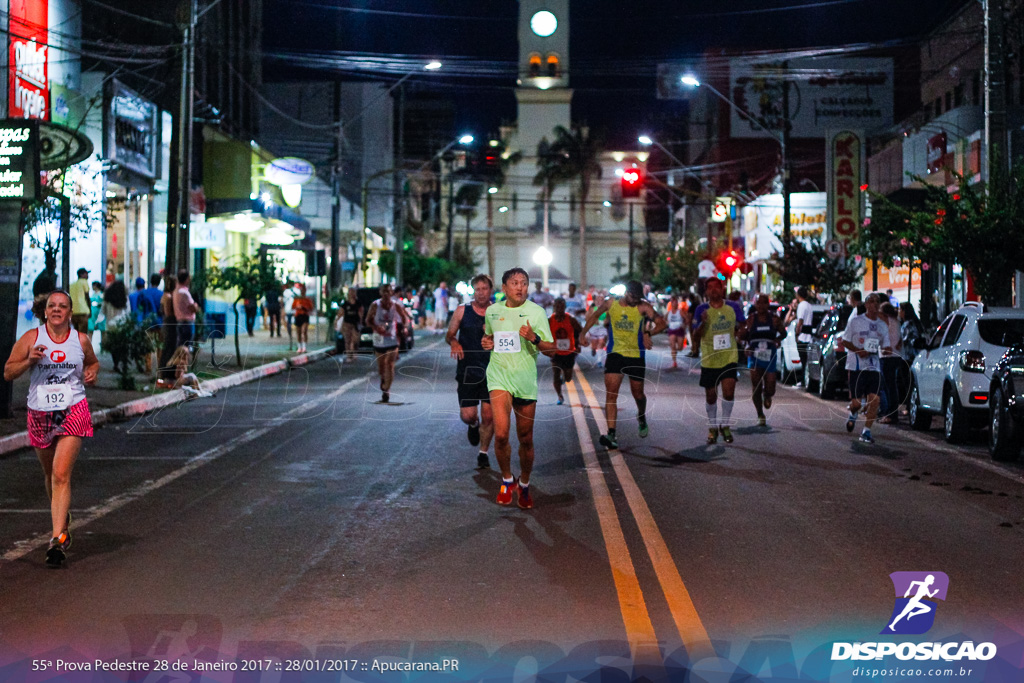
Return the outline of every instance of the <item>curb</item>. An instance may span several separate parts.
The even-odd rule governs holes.
[[[328,347],[221,377],[200,382],[204,389],[215,391],[239,385],[281,373],[293,367],[303,366],[335,355],[335,347]],[[91,412],[93,428],[109,423],[122,421],[184,400],[184,391],[177,389],[134,400],[113,407]],[[31,447],[28,432],[23,431],[0,438],[0,456],[22,449]]]

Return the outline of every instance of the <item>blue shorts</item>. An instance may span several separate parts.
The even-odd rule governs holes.
[[[747,365],[748,369],[753,369],[755,368],[763,371],[766,373],[771,373],[778,374],[777,363],[778,353],[773,353],[770,361],[761,361],[757,360],[752,356],[747,359]]]

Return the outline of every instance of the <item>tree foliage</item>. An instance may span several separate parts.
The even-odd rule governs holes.
[[[259,300],[271,287],[280,290],[282,283],[277,279],[273,262],[269,257],[242,254],[235,258],[233,265],[222,267],[215,266],[207,270],[204,285],[214,291],[233,292],[235,298],[231,305],[234,315],[234,331],[237,365],[242,366],[239,338],[239,312],[236,304],[246,299]],[[197,286],[197,290],[205,288]]]
[[[783,290],[790,292],[796,287],[805,286],[818,293],[843,296],[863,279],[863,267],[852,258],[836,259],[829,256],[823,239],[811,240],[792,238],[783,244],[783,252],[769,262],[769,270],[783,280]]]
[[[469,281],[476,273],[479,265],[461,242],[456,242],[453,246],[453,259],[450,261],[444,258],[444,251],[435,256],[424,256],[411,246],[403,251],[403,278],[406,283],[414,287],[446,281],[452,282]],[[392,250],[381,253],[378,265],[382,272],[393,278],[395,271],[395,254]]]
[[[986,183],[972,184],[965,175],[955,174],[956,189],[948,192],[945,187],[926,185],[923,207],[913,209],[899,206],[881,195],[873,195],[872,218],[865,222],[857,244],[864,254],[877,256],[883,263],[895,266],[920,263],[922,269],[927,270],[936,262],[961,264],[972,275],[979,297],[994,305],[1009,305],[1014,274],[1021,266],[1021,256],[1024,252],[1024,195],[1020,190],[1024,182],[1024,160],[1017,160],[1011,169],[999,159],[993,159],[991,179]],[[923,178],[912,176],[915,180],[923,182]]]

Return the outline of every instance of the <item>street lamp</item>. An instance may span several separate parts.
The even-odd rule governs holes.
[[[738,105],[731,99],[709,84],[700,82],[693,74],[685,74],[680,78],[683,84],[692,88],[705,87],[732,109],[749,120],[758,128],[765,132],[780,144],[783,179],[783,242],[784,249],[791,237],[791,209],[789,191],[789,174],[787,158],[787,145],[789,118],[788,105],[788,95],[784,95],[784,116],[783,131],[781,135],[762,124],[758,118]]]
[[[533,255],[533,259],[534,263],[540,266],[542,271],[542,287],[547,288],[548,284],[549,266],[553,260],[553,256],[546,243],[537,249]]]

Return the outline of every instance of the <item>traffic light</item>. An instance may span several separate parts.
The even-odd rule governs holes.
[[[718,270],[728,279],[743,263],[743,258],[734,250],[730,250],[725,252],[719,257]]]
[[[634,198],[639,196],[644,183],[643,175],[640,169],[636,168],[629,168],[624,170],[621,179],[622,196],[625,198]]]

